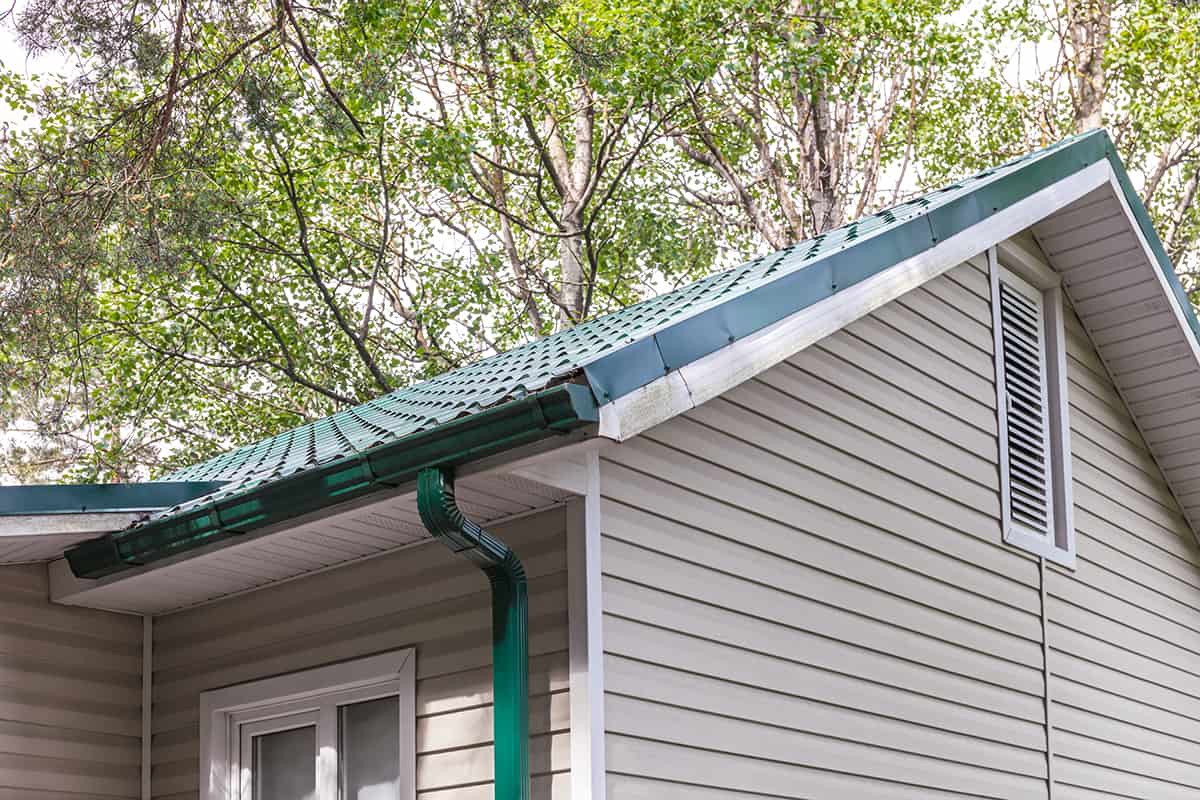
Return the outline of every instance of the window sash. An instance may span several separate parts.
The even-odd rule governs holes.
[[[413,651],[408,649],[284,675],[203,693],[201,697],[201,735],[202,767],[201,800],[249,800],[252,775],[249,737],[261,732],[296,727],[296,720],[313,720],[317,730],[318,764],[317,800],[338,800],[338,709],[342,706],[391,696],[398,697],[400,800],[415,800],[415,675]]]
[[[311,711],[306,711],[243,723],[238,726],[238,734],[234,740],[237,744],[237,751],[234,762],[238,765],[235,774],[239,776],[237,788],[238,796],[247,800],[253,799],[254,771],[254,741],[256,737],[312,726],[316,731],[313,768],[318,789],[321,785],[320,740],[319,713]]]
[[[405,705],[398,686],[385,685],[331,691],[309,699],[261,704],[253,709],[229,715],[231,753],[229,759],[235,779],[235,792],[229,800],[252,800],[253,763],[250,737],[312,724],[316,728],[317,752],[317,800],[339,800],[340,789],[339,770],[338,711],[341,707],[384,697],[400,697],[397,725],[402,732],[404,727],[402,717]],[[404,738],[402,734],[399,761],[404,772]]]

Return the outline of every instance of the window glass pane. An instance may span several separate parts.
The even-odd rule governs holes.
[[[316,729],[312,725],[253,737],[253,800],[316,800]]]
[[[400,768],[399,749],[399,697],[393,696],[339,707],[339,770],[341,789],[341,800],[398,800]]]

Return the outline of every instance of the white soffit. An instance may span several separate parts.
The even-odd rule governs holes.
[[[1162,273],[1116,181],[1112,180],[1033,226],[1033,234],[1053,268],[1062,276],[1064,289],[1082,323],[1194,532],[1200,531],[1200,348],[1168,280]]]
[[[414,491],[403,491],[267,532],[226,540],[210,550],[171,562],[167,560],[96,580],[76,579],[62,557],[50,563],[51,599],[56,602],[130,613],[159,614],[203,603],[419,544],[432,539],[419,519]],[[460,506],[472,519],[484,525],[558,505],[572,493],[515,475],[491,473],[462,476],[457,482],[456,495]]]

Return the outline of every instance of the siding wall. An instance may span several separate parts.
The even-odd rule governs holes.
[[[46,565],[0,567],[0,722],[0,800],[109,800],[140,796],[141,676],[142,624],[140,618],[49,603]]]
[[[1050,567],[1047,579],[1053,735],[1057,800],[1095,800],[1101,798],[1132,797],[1165,800],[1196,797],[1200,789],[1200,561],[1194,541],[1131,420],[1107,378],[1086,335],[1073,316],[1069,319],[1068,342],[1078,560],[1075,574]]]
[[[1046,710],[1038,560],[1000,542],[994,378],[987,279],[981,262],[965,264],[711,403],[604,453],[601,467],[608,785],[615,800],[765,796],[811,798],[1047,797]],[[1079,564],[1077,572],[1046,568],[1054,799],[1196,797],[1200,774],[1200,566],[1194,542],[1074,314],[1068,314],[1070,393]]]
[[[481,800],[492,797],[490,601],[485,579],[477,569],[434,542],[155,620],[152,774],[154,797],[181,800],[198,797],[199,701],[200,691],[406,646],[417,647],[418,794],[431,800]],[[534,798],[568,798],[569,739],[565,511],[560,507],[495,529],[519,553],[530,576],[531,757]]]

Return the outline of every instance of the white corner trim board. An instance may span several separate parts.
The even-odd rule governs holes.
[[[863,281],[656,380],[600,408],[599,435],[621,442],[723,393],[904,294],[1029,227],[1040,220],[1110,181],[1113,169],[1106,159],[1091,165],[1039,191],[925,251],[896,264]]]
[[[153,617],[149,615],[142,615],[143,628],[141,692],[141,727],[140,774],[141,800],[152,800],[152,777],[153,691]]]
[[[599,492],[599,455],[593,450],[587,454],[588,486],[584,496],[571,499],[567,506],[568,593],[570,685],[570,733],[571,799],[576,800],[602,800],[606,797],[603,650],[602,630],[600,501]]]

